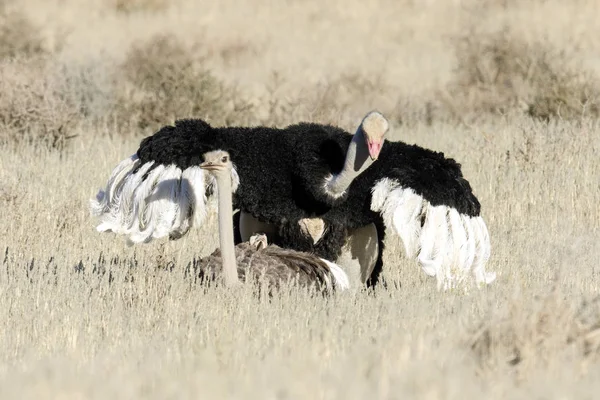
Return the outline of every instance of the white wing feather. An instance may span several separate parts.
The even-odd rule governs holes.
[[[421,250],[418,256],[418,260],[425,272],[431,276],[439,276],[442,263],[442,258],[446,243],[444,236],[447,234],[447,227],[445,213],[445,208],[439,207],[433,207],[428,204],[425,220],[420,238],[420,246]]]
[[[394,179],[384,178],[377,182],[372,191],[371,210],[379,212],[387,228],[399,235],[404,244],[406,255],[410,258],[416,259],[426,274],[437,278],[438,289],[448,289],[464,284],[468,285],[468,276],[471,274],[478,286],[494,282],[496,273],[484,271],[490,255],[489,233],[481,216],[473,217],[461,214],[456,209],[445,206],[433,206],[410,188],[404,188]]]
[[[465,215],[461,215],[461,219],[466,233],[466,241],[465,246],[466,250],[466,258],[463,265],[467,269],[472,265],[474,260],[475,254],[476,241],[474,232],[472,226],[472,218]]]
[[[96,194],[96,199],[90,201],[90,208],[92,215],[99,216],[110,210],[110,206],[114,201],[114,192],[120,188],[126,175],[128,175],[132,170],[136,168],[139,163],[138,156],[134,155],[120,162],[113,170],[107,182],[105,190],[101,190]]]
[[[142,182],[135,190],[133,197],[133,217],[129,227],[125,233],[129,235],[129,240],[133,243],[146,243],[151,240],[152,230],[156,221],[153,218],[153,209],[152,204],[148,205],[147,201],[157,184],[157,182],[165,167],[164,165],[158,165],[148,173],[146,178]]]
[[[393,192],[401,192],[401,196],[399,199],[398,206],[394,209],[393,224],[394,228],[401,238],[404,244],[407,256],[411,258],[415,257],[419,250],[420,246],[419,239],[421,232],[421,228],[420,215],[424,200],[410,189],[397,189]]]
[[[120,235],[125,235],[129,243],[144,243],[167,236],[176,239],[186,234],[191,227],[202,225],[207,215],[207,202],[206,189],[213,183],[200,167],[195,166],[182,170],[174,165],[153,165],[153,161],[141,165],[138,156],[134,155],[119,163],[112,172],[104,190],[100,190],[97,195],[90,203],[91,214],[99,218],[99,223],[96,229],[101,232],[110,231]],[[232,174],[233,190],[237,189],[239,178],[234,168]]]

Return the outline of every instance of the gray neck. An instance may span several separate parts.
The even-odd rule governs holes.
[[[345,192],[355,178],[367,169],[373,162],[369,154],[362,128],[359,127],[357,131],[354,135],[348,149],[343,170],[339,174],[335,174],[325,183],[325,192],[329,195],[335,198],[343,196]]]
[[[220,246],[223,263],[222,267],[225,284],[227,287],[235,286],[240,283],[237,270],[234,240],[234,229],[233,225],[231,177],[230,174],[220,172],[215,174],[218,189],[218,213],[219,235]]]

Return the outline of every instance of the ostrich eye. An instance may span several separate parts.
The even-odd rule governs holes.
[[[228,161],[228,157],[227,156],[223,156],[221,160],[221,162],[226,163]]]

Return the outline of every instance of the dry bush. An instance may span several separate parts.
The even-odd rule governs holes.
[[[114,101],[114,85],[112,79],[111,65],[107,65],[111,60],[92,59],[84,62],[55,63],[55,69],[60,77],[61,85],[61,96],[72,105],[77,108],[78,113],[90,124],[96,124],[100,121],[104,121],[112,118],[111,113]]]
[[[80,117],[78,106],[71,101],[66,94],[64,77],[59,74],[44,59],[32,58],[30,59],[12,59],[0,63],[0,143],[17,143],[28,142],[36,145],[40,144],[57,149],[63,149],[68,139],[72,137],[72,132]]]
[[[600,346],[600,297],[589,302],[585,301],[579,306],[574,305],[567,294],[556,285],[546,295],[536,295],[533,301],[521,301],[524,299],[515,299],[498,315],[486,316],[474,332],[470,344],[479,365],[484,371],[496,371],[503,367],[514,368],[517,378],[522,379],[530,372],[540,368],[547,368],[556,362],[575,361],[586,363],[596,360]]]
[[[193,49],[188,49],[171,36],[159,36],[134,46],[128,53],[117,74],[115,92],[116,99],[114,113],[121,126],[132,126],[146,134],[179,118],[197,117],[206,119],[215,125],[226,125],[246,122],[251,107],[244,99],[239,98],[236,88],[223,83],[202,65],[202,60],[193,57]]]
[[[38,30],[24,15],[20,10],[10,8],[7,2],[0,2],[0,59],[10,58],[18,56],[31,56],[44,54],[47,52],[43,44],[43,39]]]
[[[488,33],[479,32],[473,30],[466,35],[458,38],[455,43],[457,61],[456,78],[448,87],[449,98],[445,100],[445,105],[455,117],[466,118],[483,114],[504,114],[516,111],[526,112],[533,117],[546,120],[556,117],[564,119],[578,119],[585,116],[596,117],[600,114],[600,83],[585,71],[567,64],[571,57],[564,51],[558,51],[541,42],[528,43],[505,30]]]

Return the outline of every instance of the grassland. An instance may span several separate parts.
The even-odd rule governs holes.
[[[0,303],[0,398],[301,398],[322,399],[405,398],[442,399],[594,398],[599,389],[600,303],[600,125],[598,121],[600,90],[598,3],[590,0],[561,1],[332,1],[325,7],[315,0],[274,2],[194,1],[128,0],[98,1],[83,8],[78,1],[0,2]],[[494,247],[488,269],[500,273],[492,287],[470,294],[436,292],[435,282],[402,256],[401,242],[391,237],[386,241],[385,274],[389,288],[375,292],[351,291],[324,300],[293,290],[269,301],[252,296],[249,288],[237,293],[197,285],[190,273],[190,262],[211,252],[217,244],[215,219],[179,241],[127,247],[121,237],[97,234],[86,206],[117,162],[135,151],[141,138],[177,117],[199,116],[215,124],[264,124],[281,126],[302,120],[332,122],[350,130],[371,107],[381,109],[393,121],[393,138],[435,149],[459,160],[481,202]]]

